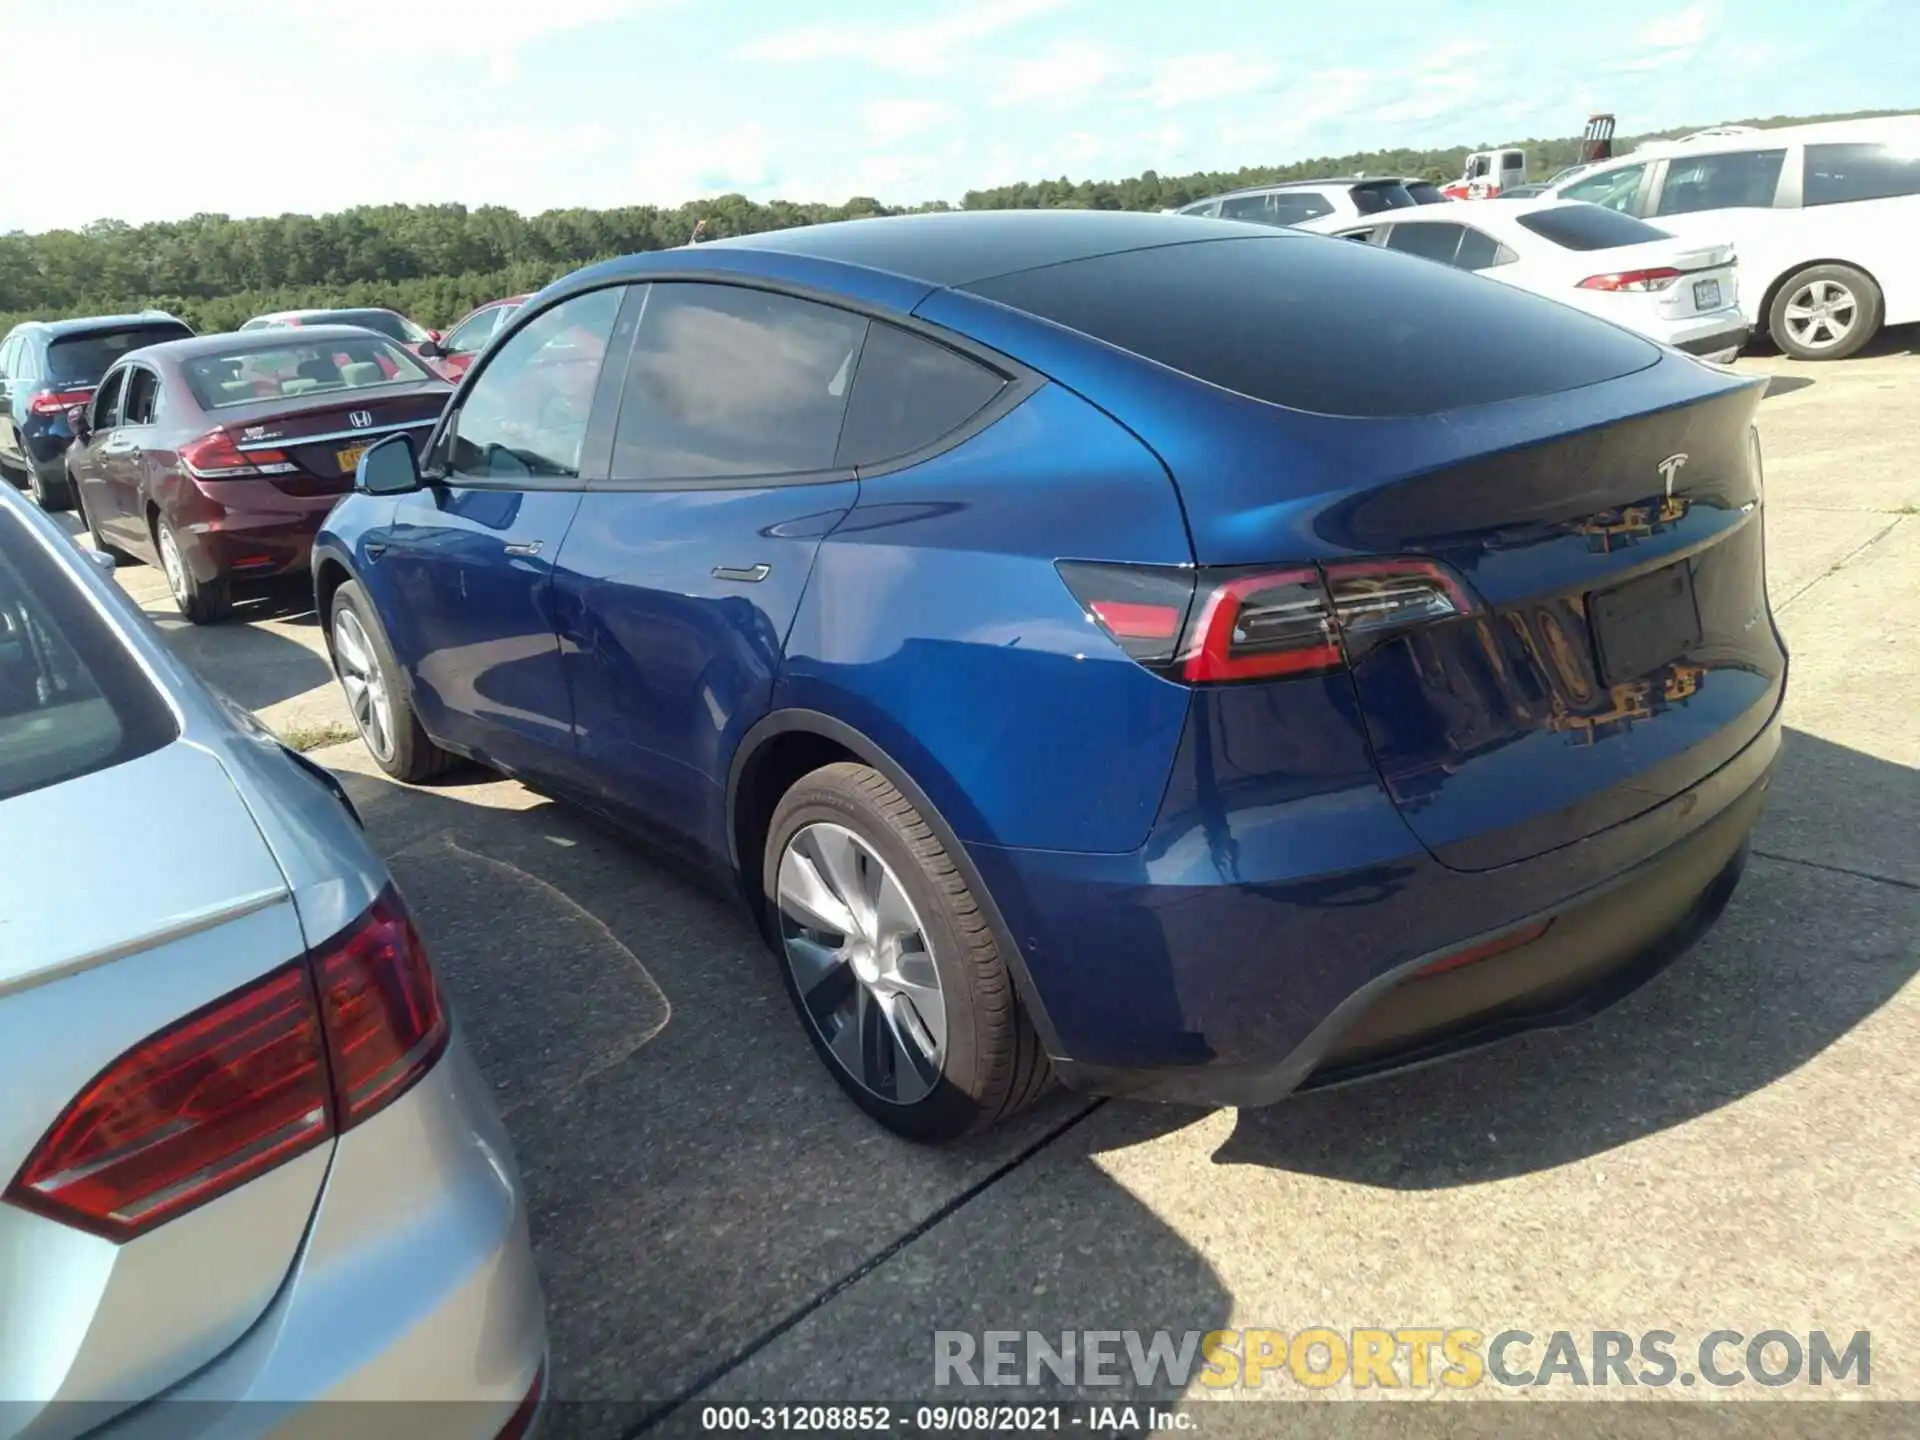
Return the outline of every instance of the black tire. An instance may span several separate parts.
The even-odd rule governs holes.
[[[1780,286],[1768,310],[1768,329],[1771,339],[1784,354],[1803,361],[1839,360],[1855,354],[1880,331],[1884,313],[1884,297],[1874,279],[1856,268],[1841,264],[1823,264],[1808,267],[1788,277]],[[1814,303],[1827,306],[1833,319],[1846,318],[1845,332],[1829,340],[1835,333],[1832,325],[1808,325],[1790,310],[1804,311],[1811,290],[1819,293]],[[1797,335],[1793,327],[1798,319],[1803,331]]]
[[[86,508],[81,488],[68,469],[69,491],[73,499],[73,507],[80,522],[85,540],[95,549],[112,556],[117,564],[131,563],[133,557],[119,547],[107,542],[99,533]]]
[[[31,461],[25,470],[17,469],[7,462],[0,461],[0,477],[17,489],[25,491],[28,486]],[[15,446],[23,455],[27,454],[16,429],[14,433]]]
[[[882,774],[864,765],[844,761],[815,770],[795,783],[775,808],[762,861],[769,937],[801,1024],[826,1066],[857,1105],[891,1131],[918,1142],[944,1142],[990,1127],[1024,1109],[1046,1091],[1052,1070],[1036,1033],[1018,998],[999,935],[925,818]],[[895,1103],[870,1090],[842,1064],[808,1010],[786,952],[778,892],[781,862],[790,841],[808,826],[824,823],[845,828],[877,855],[911,902],[943,993],[945,1043],[937,1083],[913,1104]]]
[[[383,771],[393,778],[408,783],[420,783],[440,775],[457,763],[459,758],[438,746],[422,727],[411,704],[409,688],[372,604],[356,581],[346,581],[335,590],[326,620],[329,652],[353,712],[355,724],[369,752]],[[355,699],[355,693],[342,669],[344,662],[339,647],[343,612],[348,614],[370,650],[377,672],[372,681],[383,693],[392,736],[385,753],[375,737],[370,719]]]
[[[57,513],[73,509],[73,489],[71,479],[64,476],[52,485],[47,484],[38,466],[29,466],[28,488],[33,500],[46,513]]]
[[[154,539],[172,596],[182,615],[194,625],[210,625],[219,623],[229,618],[232,602],[231,587],[224,576],[202,583],[186,563],[177,532],[163,516],[155,516],[154,521]],[[171,545],[174,553],[174,563],[168,562],[168,549]]]

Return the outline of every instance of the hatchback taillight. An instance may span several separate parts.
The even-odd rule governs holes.
[[[129,1050],[80,1092],[31,1153],[5,1192],[6,1201],[115,1241],[126,1241],[256,1178],[378,1111],[426,1073],[445,1046],[449,1027],[426,957],[397,893],[389,887],[354,925],[313,952],[213,1002]]]
[[[88,402],[93,394],[93,389],[89,387],[38,395],[30,400],[27,407],[31,414],[42,416],[62,415],[74,407]]]
[[[1126,653],[1150,668],[1188,683],[1200,684],[1324,674],[1352,664],[1381,641],[1414,626],[1472,613],[1478,605],[1461,581],[1442,565],[1425,559],[1397,557],[1246,570],[1223,570],[1059,562],[1059,572],[1088,614]]]

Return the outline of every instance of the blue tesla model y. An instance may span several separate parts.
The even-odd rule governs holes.
[[[1005,1118],[1047,1086],[1202,1103],[1257,1104],[1588,1015],[1651,976],[1715,919],[1738,880],[1775,763],[1787,661],[1765,594],[1756,385],[1546,300],[1416,257],[1268,228],[1151,214],[942,213],[791,230],[622,259],[577,272],[531,300],[470,371],[426,443],[379,435],[313,552],[319,611],[366,743],[389,775],[417,782],[462,757],[519,777],[712,862],[754,907],[817,1051],[856,1103],[900,1133],[940,1140]]]

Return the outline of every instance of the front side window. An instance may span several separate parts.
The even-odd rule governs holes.
[[[481,312],[469,318],[448,335],[442,343],[442,347],[448,355],[461,355],[475,353],[483,348],[502,318],[502,308],[496,307]]]
[[[1804,165],[1803,204],[1807,207],[1920,194],[1920,144],[1898,147],[1882,143],[1807,145]]]
[[[112,372],[100,384],[91,403],[90,421],[91,427],[95,432],[102,432],[110,429],[119,423],[120,403],[127,372],[123,369]]]
[[[1464,227],[1450,223],[1415,224],[1401,223],[1393,226],[1387,238],[1387,248],[1417,255],[1444,263],[1452,263],[1462,239]]]
[[[626,289],[616,286],[577,295],[541,313],[505,340],[467,393],[452,427],[448,468],[462,477],[512,480],[534,477],[577,478],[596,382]]]
[[[652,287],[643,309],[626,378],[615,435],[612,475],[634,481],[696,480],[833,470],[853,370],[868,323],[864,318],[811,301],[749,288],[700,283],[658,283]]]
[[[1643,163],[1611,169],[1575,182],[1560,192],[1560,198],[1596,204],[1623,214],[1635,214],[1638,190],[1647,166]]]
[[[152,423],[158,389],[158,377],[154,372],[141,365],[128,368],[122,424],[131,425],[147,425]]]
[[[1670,160],[1655,213],[1669,215],[1730,208],[1771,208],[1786,152],[1782,149],[1687,156]]]
[[[930,446],[965,423],[997,396],[1007,383],[1003,376],[941,345],[885,324],[873,324],[861,352],[838,451],[838,465],[845,467],[875,465]]]

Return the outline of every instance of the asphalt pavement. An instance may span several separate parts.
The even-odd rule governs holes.
[[[392,785],[354,743],[326,745],[349,724],[298,593],[260,602],[243,623],[198,632],[172,618],[157,571],[129,565],[121,578],[201,670],[342,774],[399,876],[516,1140],[551,1309],[554,1393],[612,1407],[574,1412],[588,1429],[674,1428],[719,1400],[901,1399],[930,1393],[935,1331],[1430,1327],[1533,1332],[1871,1331],[1871,1398],[1920,1399],[1920,988],[1920,340],[1910,328],[1846,363],[1741,362],[1772,380],[1762,411],[1770,590],[1793,655],[1785,757],[1749,872],[1720,924],[1678,966],[1599,1019],[1408,1075],[1247,1112],[1204,1112],[1056,1096],[998,1135],[943,1151],[885,1137],[842,1098],[803,1040],[769,956],[732,906],[675,867],[518,784],[467,771],[421,789]],[[1618,1389],[1481,1387],[1437,1394],[1604,1398]],[[1315,1390],[1283,1377],[1259,1393],[1283,1400],[1356,1394],[1350,1380]],[[1749,1384],[1715,1395],[1808,1398],[1837,1392]],[[1062,1395],[1045,1387],[947,1399]]]

